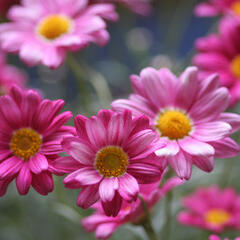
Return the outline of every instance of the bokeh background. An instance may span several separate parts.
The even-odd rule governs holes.
[[[75,113],[90,115],[95,113],[101,108],[109,108],[112,99],[127,97],[131,90],[129,79],[129,74],[138,74],[141,69],[148,66],[152,66],[156,68],[169,67],[178,75],[186,66],[191,65],[191,58],[194,53],[194,41],[198,38],[216,30],[217,19],[211,18],[198,18],[193,15],[193,9],[199,0],[155,0],[152,15],[145,17],[139,16],[123,8],[119,8],[120,20],[116,23],[110,23],[108,28],[111,36],[109,44],[102,48],[92,45],[80,52],[69,56],[68,61],[58,69],[53,71],[42,66],[30,68],[21,63],[17,56],[9,56],[8,62],[25,70],[29,79],[28,86],[40,89],[46,97],[51,99],[62,98],[66,101],[66,109],[71,110]],[[75,203],[78,191],[65,189],[62,183],[62,178],[55,178],[55,192],[44,197],[31,190],[27,196],[18,196],[13,182],[6,195],[0,199],[0,240],[82,240],[95,239],[93,234],[85,233],[80,223],[82,217],[90,214],[91,210],[84,211],[77,207]],[[183,226],[177,223],[175,216],[181,210],[180,199],[200,186],[206,186],[218,183],[221,187],[230,186],[235,187],[240,194],[239,174],[240,170],[240,158],[232,159],[217,159],[213,173],[208,174],[194,168],[191,180],[173,191],[173,209],[171,239],[182,240],[198,240],[208,239],[209,232]],[[138,240],[147,239],[140,227],[127,225],[117,230],[111,239]],[[167,199],[163,199],[153,211],[153,223],[161,238],[161,230],[165,218],[163,210]],[[226,232],[226,236],[235,236],[237,232]],[[71,68],[76,69],[77,75],[72,74]],[[239,106],[235,106],[234,111],[239,113]],[[239,136],[235,135],[236,139],[239,143]]]

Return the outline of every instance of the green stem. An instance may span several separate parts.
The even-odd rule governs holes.
[[[139,199],[141,200],[143,209],[144,209],[146,218],[142,221],[141,225],[144,229],[149,239],[150,240],[158,240],[156,233],[152,225],[152,224],[149,211],[146,203],[143,198],[139,195]]]

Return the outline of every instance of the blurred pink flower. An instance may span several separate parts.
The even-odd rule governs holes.
[[[196,41],[196,48],[198,52],[193,59],[194,64],[199,67],[200,71],[200,78],[204,79],[205,78],[213,73],[218,73],[220,77],[220,81],[222,85],[227,87],[231,95],[231,105],[235,104],[240,98],[240,48],[239,44],[240,38],[240,23],[229,17],[225,17],[220,21],[219,28],[219,34],[212,34],[206,37],[201,38]]]
[[[113,110],[118,111],[122,111],[127,108],[132,111],[134,115],[145,114],[150,120],[151,127],[158,133],[158,143],[167,145],[154,153],[160,157],[167,157],[170,164],[180,178],[189,179],[192,171],[192,164],[207,172],[213,171],[214,165],[214,157],[223,158],[235,156],[239,153],[239,146],[228,136],[232,133],[238,130],[240,126],[240,115],[222,112],[228,107],[230,95],[225,87],[219,87],[217,75],[212,75],[203,81],[199,81],[197,68],[193,67],[188,67],[179,78],[172,74],[169,70],[164,68],[157,70],[151,68],[147,68],[141,71],[140,77],[135,75],[131,76],[132,85],[134,92],[128,100],[124,99],[117,100],[112,103]]]
[[[58,100],[54,101],[48,100],[42,100],[39,94],[32,90],[24,91],[15,86],[11,88],[9,95],[0,96],[0,181],[0,196],[4,195],[8,184],[16,177],[16,184],[19,194],[23,195],[27,194],[31,184],[39,194],[46,195],[53,190],[53,184],[52,173],[61,174],[62,172],[55,169],[54,166],[57,156],[56,155],[62,152],[61,142],[64,136],[72,136],[73,128],[64,125],[73,115],[69,112],[64,112],[61,114],[57,115],[64,105],[64,100]]]
[[[20,0],[1,0],[0,3],[0,14],[4,15],[6,14],[8,10],[12,5],[19,4]]]
[[[178,215],[178,221],[182,224],[207,229],[211,231],[220,233],[226,229],[240,229],[240,196],[236,193],[234,189],[230,188],[226,188],[222,190],[215,186],[211,186],[206,188],[199,188],[192,195],[188,196],[183,199],[183,206],[187,208],[187,210],[182,212]]]
[[[7,64],[4,53],[0,52],[0,96],[1,96],[9,92],[10,88],[14,85],[17,85],[22,88],[25,86],[26,81],[26,77],[24,73],[22,71],[15,67]]]
[[[221,238],[219,236],[215,235],[211,235],[209,238],[209,240],[221,240]],[[235,240],[240,240],[240,237],[236,237],[238,238],[235,238]],[[229,240],[229,238],[224,238],[224,240]]]
[[[78,137],[65,138],[62,144],[64,151],[68,153],[71,157],[64,157],[58,160],[59,164],[68,165],[71,173],[63,180],[67,188],[82,188],[77,200],[77,204],[84,209],[88,208],[100,199],[103,208],[107,216],[117,216],[122,204],[123,199],[130,202],[135,201],[139,192],[139,184],[147,184],[158,181],[160,179],[164,166],[160,166],[153,152],[160,146],[155,142],[156,134],[149,127],[149,123],[147,118],[142,116],[137,118],[132,119],[132,113],[126,110],[122,113],[115,113],[110,110],[101,110],[96,117],[87,118],[79,114],[75,119],[75,124],[78,135]]]
[[[114,232],[120,226],[128,223],[139,224],[143,221],[146,216],[140,199],[137,199],[137,201],[132,203],[124,202],[122,207],[117,217],[113,218],[114,217],[107,217],[104,213],[100,204],[98,203],[94,205],[96,212],[90,216],[83,219],[82,224],[85,229],[90,232],[96,232],[96,238],[105,240],[109,238]],[[140,185],[140,194],[144,200],[150,212],[156,203],[160,200],[171,190],[175,187],[184,183],[184,181],[176,177],[170,179],[165,183],[163,187],[159,188],[160,181],[150,185]]]
[[[152,10],[151,2],[153,1],[149,0],[90,0],[90,3],[117,3],[125,5],[127,7],[137,14],[146,15],[150,14]]]
[[[106,24],[103,18],[110,18],[113,20],[117,20],[117,15],[114,10],[114,6],[110,4],[96,4],[88,6],[88,0],[58,0],[46,3],[40,0],[22,0],[22,6],[15,6],[10,9],[8,13],[8,17],[13,22],[0,24],[0,40],[3,50],[10,52],[18,52],[22,60],[30,66],[39,64],[41,63],[51,68],[57,68],[62,64],[66,56],[67,51],[76,51],[85,47],[92,42],[102,46],[108,42],[109,35],[106,29]]]
[[[202,3],[200,3],[196,6],[195,10],[195,14],[198,16],[205,17],[209,17],[216,16],[221,14],[224,15],[228,15],[228,14],[236,17],[240,17],[240,1],[238,0],[209,0]]]

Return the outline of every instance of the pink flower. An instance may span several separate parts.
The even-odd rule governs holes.
[[[129,223],[137,224],[144,220],[145,216],[145,212],[142,206],[142,202],[139,198],[137,201],[132,203],[124,202],[124,203],[117,217],[113,218],[114,217],[107,217],[104,213],[100,204],[96,203],[94,207],[96,210],[96,212],[90,216],[83,219],[82,224],[85,229],[90,232],[96,232],[96,238],[105,240],[109,238],[113,234],[116,229],[122,225]],[[161,189],[158,188],[159,182],[149,185],[140,185],[140,194],[144,200],[150,212],[155,204],[165,196],[169,191],[175,187],[184,183],[185,182],[177,178],[170,178]]]
[[[89,207],[100,199],[102,206],[107,216],[117,216],[122,204],[122,199],[130,202],[136,200],[139,190],[139,184],[148,184],[159,180],[163,169],[155,159],[154,150],[160,146],[155,142],[156,134],[149,127],[148,119],[142,116],[132,119],[132,115],[130,111],[125,111],[122,113],[115,113],[110,110],[101,110],[96,117],[87,118],[79,114],[75,119],[75,124],[78,135],[78,137],[65,138],[62,144],[64,151],[68,153],[71,157],[64,157],[58,160],[60,165],[69,166],[70,174],[63,180],[67,188],[82,188],[77,200],[77,204],[84,209]]]
[[[221,240],[221,238],[219,236],[215,235],[211,235],[209,238],[209,240]],[[235,238],[235,240],[240,240],[240,237],[236,237],[238,238]],[[224,240],[229,240],[229,238],[224,238]]]
[[[22,0],[22,6],[14,6],[9,10],[8,17],[13,22],[0,25],[0,39],[3,49],[9,52],[18,52],[22,60],[30,66],[39,64],[41,63],[51,68],[56,68],[63,63],[66,56],[67,51],[76,51],[85,47],[92,42],[102,46],[108,41],[109,37],[103,17],[116,20],[117,16],[114,10],[114,6],[110,4],[96,4],[88,6],[88,0],[59,0],[46,4],[45,1],[37,0]]]
[[[238,18],[239,16],[240,18],[240,1],[238,0],[208,0],[208,1],[198,4],[196,8],[195,9],[195,13],[197,16],[204,17],[209,17],[216,16],[220,14],[226,15],[227,14],[231,15]]]
[[[151,10],[152,12],[151,2],[153,1],[149,0],[90,0],[90,3],[117,3],[125,5],[127,7],[137,14],[146,15],[150,14]]]
[[[193,59],[194,64],[199,67],[200,71],[200,78],[205,78],[213,73],[219,73],[221,85],[225,86],[228,88],[231,95],[231,105],[235,104],[240,98],[240,49],[239,45],[240,35],[240,23],[229,17],[222,20],[219,25],[219,34],[212,34],[206,37],[198,39],[196,42],[196,47],[198,51],[196,55]]]
[[[16,178],[16,184],[19,194],[26,195],[31,185],[34,189],[42,195],[46,195],[53,190],[53,184],[52,173],[57,174],[63,173],[54,167],[58,154],[62,152],[61,142],[64,137],[71,136],[73,132],[73,127],[62,126],[73,116],[70,112],[64,112],[58,115],[64,104],[64,100],[58,100],[54,101],[48,100],[42,100],[39,94],[32,90],[24,91],[15,86],[10,91],[9,95],[0,97],[0,181],[0,195],[4,194],[9,183]]]
[[[182,224],[188,225],[210,230],[211,231],[220,233],[221,232],[228,228],[235,229],[240,229],[240,196],[238,196],[234,189],[230,188],[225,188],[224,190],[220,190],[217,186],[209,186],[211,187],[197,189],[197,191],[191,195],[183,199],[183,204],[188,210],[181,212],[178,216],[178,221]]]
[[[20,0],[1,0],[0,3],[0,14],[4,14],[3,15],[7,13],[8,10],[12,5],[19,4]]]
[[[0,52],[0,96],[1,96],[9,92],[10,88],[14,85],[17,85],[22,88],[24,87],[26,80],[25,74],[15,67],[7,64],[5,58],[4,54]]]
[[[193,67],[188,67],[179,78],[173,75],[169,70],[164,68],[157,70],[151,68],[147,68],[141,71],[140,77],[135,75],[131,76],[132,85],[134,92],[128,100],[123,99],[112,102],[113,111],[122,111],[127,108],[132,111],[134,115],[145,114],[150,120],[151,127],[158,133],[158,143],[167,145],[154,153],[160,157],[167,157],[170,164],[180,178],[190,179],[192,169],[192,164],[207,172],[213,171],[214,165],[214,157],[229,157],[236,156],[239,151],[239,146],[228,136],[233,132],[240,128],[240,115],[228,113],[223,113],[229,103],[229,95],[227,89],[219,86],[217,75],[212,75],[203,81],[199,81],[197,68]]]

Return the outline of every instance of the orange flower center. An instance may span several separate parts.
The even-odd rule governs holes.
[[[205,221],[209,224],[216,226],[220,226],[226,224],[231,218],[231,214],[228,212],[224,210],[220,209],[213,209],[209,211],[205,214]]]
[[[53,40],[69,32],[72,24],[70,19],[68,17],[60,15],[51,15],[42,20],[38,26],[38,31],[40,34],[42,36],[49,40]]]
[[[117,177],[122,175],[126,172],[128,164],[128,157],[126,153],[122,150],[122,148],[114,146],[108,146],[103,148],[97,153],[95,161],[95,166],[96,168],[100,173],[101,174],[106,177]]]
[[[232,60],[231,67],[232,73],[238,78],[240,78],[240,55],[238,55]]]
[[[233,12],[237,15],[240,15],[240,1],[237,1],[233,3],[231,7]]]
[[[155,126],[162,136],[165,136],[172,140],[175,139],[179,139],[183,138],[188,135],[192,128],[190,118],[189,120],[188,116],[180,111],[176,110],[167,110],[159,115]]]
[[[14,132],[10,141],[10,148],[13,154],[18,157],[22,158],[25,160],[29,160],[29,158],[35,155],[39,150],[41,146],[42,142],[41,136],[35,131],[33,129],[29,128],[22,128]]]

